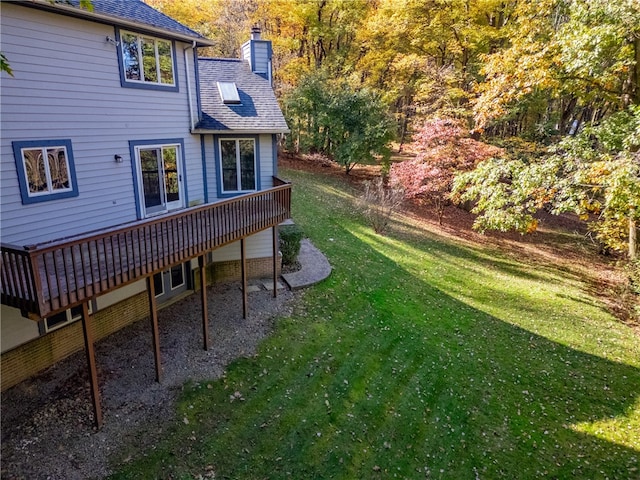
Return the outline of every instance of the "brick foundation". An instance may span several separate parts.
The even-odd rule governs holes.
[[[72,354],[84,348],[82,326],[80,320],[3,353],[0,359],[1,391],[5,390],[49,367]],[[93,315],[94,335],[97,341],[135,322],[149,317],[149,310],[147,293],[143,292],[97,312]],[[218,262],[207,266],[208,284],[241,279],[240,261]],[[273,274],[272,258],[247,259],[247,275],[251,278],[270,278]],[[278,275],[280,272],[280,262],[278,262]],[[198,276],[199,272],[195,270],[194,275]],[[194,285],[200,285],[197,280]]]
[[[32,376],[74,353],[84,348],[82,326],[80,320],[42,336],[2,354],[1,359],[1,387],[2,391]],[[148,317],[149,313],[147,293],[140,293],[126,300],[95,313],[93,317],[93,326],[95,339],[99,340],[142,318]]]
[[[216,283],[227,281],[241,280],[241,260],[234,260],[236,261],[217,262],[207,266],[207,278]],[[247,259],[247,278],[271,278],[273,275],[273,261],[272,257]],[[276,269],[279,276],[281,267],[281,262],[278,260]]]

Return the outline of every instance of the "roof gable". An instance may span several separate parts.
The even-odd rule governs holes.
[[[198,65],[202,108],[201,119],[195,130],[199,133],[283,133],[289,130],[269,81],[258,75],[251,72],[248,62],[238,59],[225,59],[199,58]],[[225,104],[221,98],[218,83],[235,83],[241,103]]]

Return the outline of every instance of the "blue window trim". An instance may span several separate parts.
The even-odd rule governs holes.
[[[216,175],[217,197],[220,198],[229,198],[261,190],[260,150],[259,145],[259,135],[229,135],[213,135]],[[231,139],[235,140],[242,139],[253,139],[255,148],[254,152],[255,156],[256,182],[256,190],[238,191],[227,192],[223,191],[221,159],[220,147],[219,142],[226,139]]]
[[[202,112],[201,97],[200,83],[199,78],[200,78],[199,71],[197,46],[193,50],[194,73],[196,81],[195,83],[196,87],[197,112]]]
[[[208,183],[206,159],[205,142],[205,136],[201,134],[200,139],[201,148],[202,166],[203,177],[204,199],[204,203],[209,203],[209,194]]]
[[[58,139],[56,140],[43,140],[13,141],[12,144],[19,183],[20,192],[22,200],[22,204],[30,204],[50,201],[59,199],[75,197],[79,196],[79,192],[75,168],[74,158],[72,148],[72,144],[70,139]],[[24,148],[52,147],[55,146],[63,146],[66,148],[71,186],[71,190],[66,191],[35,196],[29,196],[29,191],[25,168],[21,150]]]
[[[148,35],[137,31],[125,29],[125,31],[152,38],[168,41],[171,43],[173,62],[174,85],[166,85],[158,83],[128,81],[125,76],[124,63],[122,52],[121,29],[116,28],[117,53],[121,87],[126,88],[133,88],[150,90],[171,91],[179,92],[177,57],[175,43],[172,39],[156,36]]]
[[[180,144],[180,159],[182,167],[183,183],[182,181],[184,197],[183,207],[189,205],[187,181],[184,142],[184,138],[171,138],[168,139],[129,140],[129,148],[131,161],[136,209],[137,219],[144,219],[144,210],[141,203],[141,193],[138,178],[138,161],[135,150],[138,146],[155,145],[162,146]]]
[[[272,157],[273,165],[273,176],[277,176],[278,174],[278,158],[277,141],[277,136],[276,134],[272,134],[272,153],[273,159]]]

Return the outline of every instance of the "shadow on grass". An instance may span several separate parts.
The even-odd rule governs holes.
[[[506,322],[458,300],[351,233],[350,215],[335,212],[330,194],[308,189],[299,193],[304,215],[295,218],[335,266],[331,277],[306,293],[304,301],[291,318],[281,320],[275,335],[265,342],[255,358],[236,362],[213,388],[193,384],[184,394],[179,413],[189,424],[179,423],[163,445],[112,478],[188,478],[206,473],[209,464],[218,478],[444,478],[448,479],[505,478],[638,478],[638,402],[640,398],[640,368],[606,358],[622,357],[629,363],[636,348],[633,337],[616,351],[585,353]],[[461,255],[470,261],[489,261],[462,249],[430,242],[429,255]],[[525,276],[518,268],[496,262],[496,271]],[[412,243],[412,250],[424,248],[422,243]]]

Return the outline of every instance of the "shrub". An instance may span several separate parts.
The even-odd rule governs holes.
[[[381,234],[385,233],[392,215],[401,207],[405,196],[404,192],[401,188],[385,186],[383,178],[379,177],[375,179],[364,183],[364,191],[359,200],[360,206],[364,215],[376,233]]]
[[[635,259],[637,260],[630,261],[626,264],[625,269],[628,276],[630,288],[635,295],[640,296],[640,259]]]
[[[282,255],[282,259],[283,265],[293,265],[297,260],[301,245],[301,241],[303,237],[303,231],[299,226],[294,224],[295,225],[284,225],[279,227],[279,244]]]

